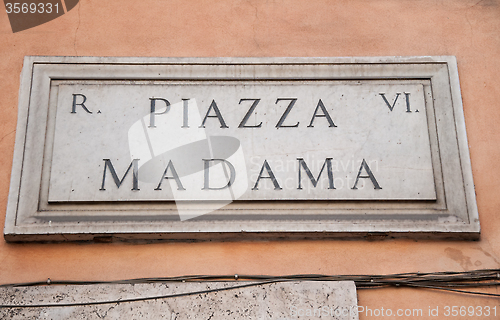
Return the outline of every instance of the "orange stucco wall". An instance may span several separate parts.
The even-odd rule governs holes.
[[[341,274],[379,274],[408,272],[459,271],[484,268],[500,268],[500,167],[497,162],[500,157],[500,0],[382,0],[376,1],[282,0],[223,0],[217,1],[153,0],[143,1],[121,0],[81,0],[77,7],[61,17],[37,27],[13,34],[6,13],[0,9],[0,223],[3,223],[8,194],[15,135],[20,74],[24,55],[205,57],[356,56],[406,56],[453,55],[457,57],[472,165],[482,232],[480,241],[422,241],[406,240],[374,241],[300,241],[127,244],[123,243],[93,244],[64,243],[60,244],[9,244],[0,238],[0,283],[22,282],[47,279],[102,280],[192,274],[268,274],[272,275],[306,273]],[[359,304],[376,308],[407,308],[453,305],[499,305],[499,300],[424,290],[406,289],[359,290]]]

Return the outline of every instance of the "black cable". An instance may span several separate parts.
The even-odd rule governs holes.
[[[248,287],[269,284],[278,282],[280,281],[268,281],[264,282],[256,283],[251,283],[240,285],[197,291],[183,293],[146,297],[130,298],[126,299],[103,301],[78,302],[70,303],[44,304],[15,305],[7,305],[9,304],[0,305],[0,308],[28,308],[51,307],[68,307],[81,306],[96,305],[111,304],[127,302],[135,302],[179,297],[210,293],[231,290],[235,289]]]
[[[56,304],[10,305],[0,305],[0,308],[56,307],[63,307],[89,305],[95,305],[163,299],[222,291],[281,282],[296,281],[354,281],[357,289],[373,289],[391,287],[402,287],[421,288],[450,291],[460,293],[496,297],[500,297],[500,294],[463,290],[454,288],[479,287],[488,287],[500,285],[500,269],[486,269],[463,272],[406,273],[383,275],[337,275],[303,274],[280,276],[252,275],[194,275],[174,277],[152,278],[143,278],[113,281],[92,281],[52,280],[33,282],[0,285],[0,287],[10,287],[52,285],[84,285],[107,284],[131,284],[165,282],[199,282],[236,280],[259,281],[240,285],[176,294],[147,297],[142,297],[108,301],[81,302]]]
[[[463,284],[473,286],[478,286],[487,285],[484,281],[500,280],[500,269],[488,269],[463,272],[448,272],[426,273],[406,273],[387,275],[334,275],[304,274],[281,276],[251,275],[239,275],[239,280],[298,280],[321,281],[354,281],[360,285],[376,281],[404,283],[409,281],[428,282],[449,283],[458,285]],[[44,281],[0,285],[2,287],[33,286],[51,284],[78,285],[101,284],[120,284],[143,283],[166,282],[195,281],[214,281],[235,280],[234,275],[189,275],[189,276],[154,278],[143,278],[113,281],[84,281],[62,280],[52,280],[48,283]]]
[[[496,297],[500,297],[500,294],[488,293],[484,292],[480,292],[461,290],[443,287],[426,286],[418,285],[413,285],[411,286],[417,287],[433,289],[449,291],[461,293],[477,295],[488,296]]]

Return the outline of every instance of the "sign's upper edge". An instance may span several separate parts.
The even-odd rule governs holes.
[[[68,63],[91,64],[212,64],[248,64],[252,65],[267,64],[378,64],[382,63],[386,64],[405,63],[414,64],[439,63],[456,64],[456,56],[390,56],[368,57],[122,57],[66,56],[25,56],[25,63],[32,63],[36,64],[45,63],[59,63],[63,64]]]

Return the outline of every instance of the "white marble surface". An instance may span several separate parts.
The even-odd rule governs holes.
[[[416,81],[395,80],[391,81],[321,81],[157,82],[59,82],[56,122],[50,179],[49,201],[53,201],[194,200],[271,200],[344,199],[435,200],[436,196],[423,85]],[[228,188],[213,190],[204,188],[204,159],[225,159],[234,166],[234,183]],[[107,167],[105,189],[101,190],[104,167],[104,159],[110,159],[118,177],[122,178],[133,159],[138,159],[139,177],[138,190],[133,190],[132,169],[118,189]],[[210,188],[220,188],[226,185],[231,174],[220,161],[210,168],[209,183]],[[316,180],[326,158],[331,159],[333,190],[330,185],[326,165],[315,188],[299,163],[298,158],[303,159]],[[265,160],[275,175],[279,188],[269,179],[261,179],[255,186]],[[180,184],[173,179],[163,179],[160,190],[156,190],[170,160],[179,177]],[[240,99],[261,99],[245,125],[261,127],[244,128],[239,126],[253,102]],[[72,114],[73,94],[83,94],[87,98],[85,105],[93,114],[88,113],[78,104]],[[222,118],[207,117],[204,127],[200,127],[212,101],[216,102]],[[363,159],[371,170],[377,186],[368,178],[357,178]],[[157,99],[154,120],[150,114],[152,96],[167,99],[171,105],[167,108],[164,101]],[[276,128],[291,99],[297,100],[280,126],[295,126]],[[332,122],[325,115],[321,107],[316,110],[320,99]],[[76,96],[77,104],[83,101],[83,96]],[[368,176],[364,166],[360,176]],[[209,116],[217,115],[212,107]],[[171,167],[166,176],[173,177]],[[302,176],[299,189],[299,169]],[[187,120],[183,119],[186,105]],[[262,176],[270,177],[265,169]],[[204,143],[208,137],[211,145]],[[181,99],[190,99],[186,104]]]
[[[49,319],[163,319],[171,320],[204,319],[232,320],[247,319],[263,320],[268,319],[284,320],[299,319],[324,319],[355,320],[359,319],[356,289],[353,281],[332,282],[324,281],[301,281],[258,285],[209,293],[202,293],[179,297],[133,302],[112,303],[101,305],[89,305],[65,307],[28,307],[0,309],[0,319],[23,319],[34,318],[42,320]],[[0,300],[2,304],[26,305],[39,304],[57,304],[82,302],[108,301],[169,295],[249,284],[247,282],[232,282],[178,283],[167,283],[102,285],[0,288]]]

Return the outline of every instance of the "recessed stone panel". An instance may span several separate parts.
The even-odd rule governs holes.
[[[52,202],[91,201],[131,201],[264,200],[432,200],[436,199],[423,84],[413,81],[308,81],[158,82],[88,82],[56,81],[52,87],[58,97],[57,103],[48,200]],[[115,183],[116,176],[124,182]],[[125,174],[132,162],[132,169]]]

